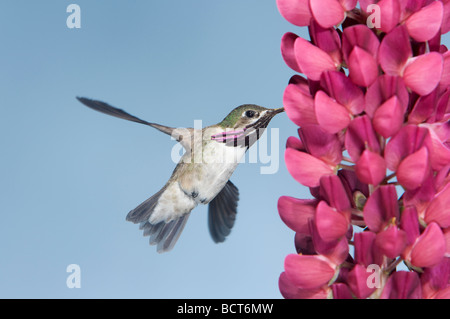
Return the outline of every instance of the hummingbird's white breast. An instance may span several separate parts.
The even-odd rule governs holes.
[[[230,178],[246,151],[246,147],[237,146],[239,147],[226,146],[226,144],[211,140],[211,135],[220,133],[223,129],[219,127],[209,127],[203,133],[203,139],[195,138],[194,151],[195,155],[193,159],[192,169],[180,179],[180,186],[186,193],[195,195],[194,200],[198,203],[207,204],[220,192]],[[184,155],[189,157],[189,154]]]

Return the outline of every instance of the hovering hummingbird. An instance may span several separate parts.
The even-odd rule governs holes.
[[[229,180],[241,159],[250,146],[258,140],[264,130],[275,115],[284,111],[284,108],[270,109],[252,104],[246,104],[239,106],[230,112],[220,123],[200,129],[188,128],[175,128],[145,121],[103,102],[82,97],[76,97],[80,102],[92,109],[116,117],[150,126],[172,136],[183,146],[186,151],[175,168],[168,182],[155,194],[128,213],[126,220],[140,225],[144,236],[150,236],[150,245],[157,245],[157,251],[161,253],[171,250],[177,241],[193,209],[199,204],[209,204],[208,211],[208,225],[213,241],[217,243],[224,241],[231,231],[235,221],[239,196],[238,188]]]

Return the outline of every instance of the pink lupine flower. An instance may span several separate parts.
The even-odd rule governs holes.
[[[435,222],[443,228],[447,228],[450,227],[450,184],[447,184],[443,190],[436,194],[436,195],[431,201],[425,212],[424,216],[424,220],[428,223]]]
[[[399,211],[396,191],[395,186],[391,185],[385,185],[377,188],[371,195],[368,199],[364,207],[364,219],[366,223],[370,230],[377,232],[382,230],[393,219],[398,219],[399,215]]]
[[[385,229],[379,232],[376,237],[375,244],[380,253],[384,255],[389,258],[393,259],[399,256],[404,250],[406,246],[407,242],[407,236],[405,232],[397,227],[394,223]]]
[[[286,142],[285,160],[287,169],[295,180],[308,187],[313,198],[299,199],[289,196],[279,197],[278,208],[280,218],[295,234],[293,253],[287,256],[279,280],[280,293],[286,298],[450,298],[450,51],[440,42],[443,35],[450,30],[450,0],[372,0],[276,0],[281,16],[296,26],[308,26],[310,39],[305,39],[289,31],[281,38],[281,57],[294,72],[284,92],[283,102],[288,118],[298,126],[298,137],[290,136]],[[374,3],[380,14],[381,22],[372,16]],[[403,263],[403,270],[397,269]]]
[[[421,277],[421,281],[422,293],[423,297],[429,299],[433,298],[438,299],[450,299],[450,287],[448,287],[448,283],[450,279],[450,258],[444,258],[440,263],[432,267],[427,267]]]
[[[381,295],[381,298],[386,299],[422,299],[422,294],[420,280],[418,274],[414,272],[398,271],[391,275],[385,286]]]
[[[430,267],[435,265],[441,261],[444,256],[446,249],[446,243],[444,235],[440,227],[435,223],[431,223],[425,230],[417,239],[415,243],[411,246],[411,251],[406,253],[405,260],[410,261],[412,265],[419,267]]]
[[[336,269],[336,265],[332,264],[329,260],[324,257],[318,255],[312,256],[292,254],[286,257],[285,262],[285,271],[286,275],[296,287],[303,289],[317,289],[327,284],[332,279],[335,274]]]
[[[316,208],[318,201],[315,199],[297,199],[292,197],[286,196],[281,196],[278,201],[278,209],[280,216],[284,223],[294,231],[298,233],[305,234],[310,234],[309,225],[309,220],[313,219]]]
[[[331,285],[332,293],[332,297],[335,299],[353,299],[352,293],[347,285],[343,283],[335,283]]]
[[[319,236],[325,241],[334,241],[342,237],[347,233],[349,225],[349,216],[345,212],[341,212],[334,208],[329,206],[325,201],[321,201],[318,205],[314,217],[315,223],[317,230]]]
[[[279,288],[281,293],[284,298],[289,299],[326,299],[330,293],[330,289],[326,286],[312,289],[302,289],[295,285],[287,276],[284,271],[279,278]]]
[[[384,37],[380,45],[378,55],[379,64],[385,73],[392,76],[401,76],[404,80],[407,87],[421,95],[426,95],[432,92],[439,83],[442,75],[443,67],[443,58],[441,54],[436,52],[432,52],[414,57],[412,51],[410,40],[406,27],[403,25],[395,28]]]
[[[444,8],[442,2],[438,1],[434,1],[430,4],[422,8],[407,18],[405,24],[407,28],[409,35],[415,40],[419,42],[423,42],[427,41],[431,39],[440,31],[442,23]]]
[[[320,77],[323,72],[328,71],[337,70],[341,61],[335,61],[331,55],[325,51],[316,46],[310,42],[298,36],[294,43],[294,53],[297,60],[297,64],[304,74],[310,79],[316,81],[320,80]],[[308,52],[310,54],[305,55],[304,52]]]
[[[364,150],[362,154],[356,163],[355,168],[356,174],[359,180],[364,183],[374,185],[378,185],[385,178],[386,172],[386,166],[385,161],[383,157],[377,153],[373,152],[369,150]]]
[[[364,299],[368,297],[375,292],[376,288],[375,286],[371,286],[367,285],[368,279],[371,274],[367,272],[367,268],[357,263],[349,273],[347,282],[353,294],[356,298]]]

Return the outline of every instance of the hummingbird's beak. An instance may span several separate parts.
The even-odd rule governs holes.
[[[274,109],[271,111],[271,115],[274,116],[279,113],[281,113],[285,111],[283,106],[282,108],[281,106],[281,108]]]

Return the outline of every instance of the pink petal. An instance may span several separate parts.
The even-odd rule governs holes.
[[[320,178],[324,175],[330,175],[335,173],[332,168],[324,162],[306,153],[298,151],[294,149],[288,148],[285,152],[285,160],[286,166],[289,172],[293,177],[296,180],[300,183],[308,187],[315,187],[319,185]]]
[[[310,79],[314,81],[320,80],[321,73],[328,70],[336,70],[337,66],[329,54],[302,38],[299,37],[295,42],[294,47],[297,62],[304,74]]]
[[[350,156],[355,163],[358,160],[362,152],[366,149],[368,149],[374,152],[379,152],[380,150],[378,139],[374,131],[370,120],[368,116],[364,115],[359,117],[354,118],[349,125],[345,137],[345,146]]]
[[[295,246],[297,253],[307,255],[314,255],[317,253],[316,252],[311,235],[308,235],[300,233],[295,233],[294,240]],[[312,221],[310,221],[310,224],[312,224]]]
[[[349,247],[348,242],[346,237],[333,241],[324,241],[322,237],[320,237],[317,227],[316,223],[311,221],[311,230],[313,245],[315,252],[332,264],[335,265],[341,264],[348,256],[349,251]]]
[[[314,221],[316,225],[316,228],[321,239],[327,242],[334,241],[340,238],[345,235],[348,229],[349,225],[347,218],[341,213],[334,208],[328,206],[325,201],[322,201],[317,205]]]
[[[436,93],[437,90],[433,90],[429,95],[421,96],[416,102],[413,108],[408,117],[408,123],[414,124],[418,124],[427,120],[432,114],[435,110],[436,98],[437,98]]]
[[[330,28],[339,24],[343,21],[345,17],[345,13],[344,9],[341,5],[337,0],[310,0],[310,8],[315,20],[324,28]]]
[[[407,241],[407,237],[405,232],[399,229],[394,225],[390,225],[387,229],[383,230],[377,234],[376,238],[375,243],[382,254],[383,254],[389,258],[393,259],[400,255],[403,251],[406,246]]]
[[[329,133],[333,134],[338,132],[347,127],[351,120],[349,112],[346,108],[329,97],[326,93],[322,91],[318,91],[315,96],[314,104],[315,106],[316,117],[320,126]]]
[[[400,77],[385,75],[380,75],[377,79],[367,90],[365,97],[365,110],[368,115],[372,118],[377,108],[382,104],[392,97],[396,96],[404,109],[408,106],[409,100],[409,94],[402,78]]]
[[[446,288],[441,290],[436,294],[435,299],[450,299],[450,286]]]
[[[416,189],[416,188],[420,187],[425,179],[430,173],[430,167],[428,157],[428,152],[426,147],[422,147],[416,152],[408,156],[402,161],[398,167],[397,172],[397,177],[398,181],[402,186],[408,190]]]
[[[350,55],[348,60],[349,76],[352,81],[356,84],[360,86],[366,87],[372,84],[376,79],[378,75],[378,65],[373,55],[357,46],[355,46]]]
[[[341,44],[341,40],[339,34],[335,28],[323,28],[313,19],[309,28],[311,39],[314,44],[324,51],[330,55],[335,64],[342,64]]]
[[[360,181],[364,183],[373,185],[377,185],[385,178],[386,174],[386,165],[383,157],[376,153],[372,152],[366,149],[356,163],[355,171],[357,176]]]
[[[441,27],[441,34],[445,34],[450,31],[450,1],[444,1],[443,15],[443,19]]]
[[[441,82],[438,88],[436,89],[440,92],[442,92],[442,90],[438,90],[441,88],[446,87],[446,88],[440,97],[439,97],[437,105],[435,114],[433,115],[435,116],[434,120],[437,121],[443,121],[446,116],[447,113],[450,113],[450,86],[448,85],[446,86],[442,85],[442,79]],[[450,124],[448,127],[450,128]]]
[[[348,274],[347,283],[350,288],[355,296],[360,299],[364,299],[368,297],[375,291],[376,287],[370,288],[368,284],[367,284],[369,277],[372,273],[368,272],[366,268],[361,265],[357,264]]]
[[[391,31],[397,25],[400,20],[400,15],[401,11],[400,8],[400,4],[398,0],[382,0],[377,3],[380,9],[380,28],[383,32],[387,33]]]
[[[377,0],[361,0],[359,1],[361,9],[367,12],[367,6],[373,4],[377,3],[379,1]]]
[[[376,59],[380,43],[377,37],[373,31],[365,25],[359,24],[345,28],[342,37],[342,49],[345,61],[349,61],[349,56],[354,47],[357,46],[365,50],[365,51],[373,53],[374,58]]]
[[[421,127],[428,127],[430,139],[428,140],[426,145],[428,148],[430,155],[430,161],[431,167],[435,170],[439,170],[447,166],[450,162],[450,148],[448,147],[448,143],[443,144],[443,142],[437,133],[436,129],[437,125],[428,126],[422,123]],[[450,128],[450,121],[445,125]]]
[[[410,154],[419,150],[422,146],[431,144],[431,139],[429,134],[428,129],[414,125],[408,125],[401,128],[399,132],[394,136],[391,139],[386,146],[385,151],[385,158],[388,169],[392,171],[396,171],[398,166],[403,159]]]
[[[407,206],[403,211],[401,217],[400,225],[402,230],[404,230],[407,236],[407,241],[408,245],[410,245],[415,242],[415,241],[420,234],[419,229],[419,224],[418,215],[415,207],[413,206]]]
[[[284,60],[288,67],[292,69],[297,72],[302,73],[300,68],[297,63],[294,51],[294,46],[295,40],[299,37],[295,34],[290,32],[284,34],[281,40],[281,53]]]
[[[423,182],[421,186],[413,190],[406,190],[403,196],[403,203],[405,207],[410,206],[414,206],[422,217],[425,211],[429,204],[436,194],[435,177],[430,173],[427,178]]]
[[[381,295],[381,299],[420,299],[422,298],[420,281],[417,272],[397,271],[390,276],[385,286]]]
[[[446,51],[443,55],[444,60],[443,69],[440,85],[444,87],[448,87],[450,84],[450,51]],[[450,4],[450,0],[448,3]]]
[[[355,261],[359,264],[363,265],[366,267],[371,264],[375,263],[373,252],[373,246],[376,238],[376,234],[370,231],[361,232],[355,233],[354,239],[355,255]]]
[[[345,11],[349,11],[355,8],[357,4],[357,0],[339,0],[340,4],[341,4]]]
[[[443,67],[443,58],[441,54],[436,52],[432,52],[410,59],[404,70],[403,76],[406,86],[412,89],[412,90],[420,95],[426,95],[431,93],[436,87],[441,79]]]
[[[322,74],[321,83],[322,87],[326,88],[328,92],[327,93],[332,97],[340,104],[344,106],[353,114],[358,114],[363,112],[365,103],[364,95],[361,89],[357,86],[346,76],[342,72],[334,71],[329,71]]]
[[[306,124],[313,124],[317,123],[314,107],[314,101],[310,94],[304,91],[300,85],[291,83],[286,88],[284,92],[283,99],[283,104],[287,115],[292,122],[299,126],[302,126]]]
[[[383,39],[380,45],[378,53],[378,60],[382,68],[386,74],[394,76],[397,75],[402,75],[403,68],[408,60],[412,55],[412,53],[409,36],[405,27],[406,26],[402,25],[397,27],[387,34]]]
[[[301,140],[296,137],[292,136],[289,136],[286,143],[286,148],[292,148],[301,151],[305,151],[305,148]]]
[[[291,23],[298,26],[309,26],[311,18],[311,13],[309,9],[309,0],[277,0],[276,2],[279,11],[284,18]]]
[[[332,289],[333,299],[353,299],[353,297],[349,288],[346,284],[342,283],[334,283],[331,287]]]
[[[423,42],[427,41],[431,39],[440,31],[442,23],[444,8],[442,2],[438,1],[434,1],[434,2],[411,15],[406,21],[406,26],[410,35],[414,39],[419,42]]]
[[[373,118],[373,125],[378,134],[386,138],[391,137],[399,131],[403,124],[405,108],[403,106],[400,102],[398,98],[394,95],[379,107],[375,112]]]
[[[399,215],[399,211],[396,191],[395,186],[391,185],[380,186],[380,187],[376,189],[368,199],[364,207],[364,220],[369,229],[375,232],[377,232],[381,230],[386,222],[393,218],[398,219]]]
[[[431,202],[428,207],[425,213],[425,217],[424,218],[427,223],[435,222],[443,228],[450,227],[450,182],[443,190],[439,192]]]
[[[278,201],[278,211],[281,218],[284,223],[295,232],[306,234],[310,234],[309,227],[309,220],[314,218],[314,216],[318,200],[306,199],[297,199],[292,197],[286,196],[281,196]]]
[[[430,267],[439,263],[442,259],[445,253],[446,249],[446,245],[445,238],[440,228],[435,222],[430,223],[422,234],[417,240],[412,249],[411,254],[411,262],[414,266],[421,267]]]
[[[305,255],[289,254],[285,259],[284,267],[287,278],[296,286],[303,289],[311,289],[318,288],[328,283],[334,275],[335,271],[328,262],[323,260],[318,256],[309,256]]]
[[[421,276],[422,289],[426,298],[433,298],[438,291],[446,288],[450,279],[450,258],[444,258],[441,262],[436,265],[432,267],[427,267]]]
[[[279,288],[280,292],[285,299],[325,299],[328,297],[328,293],[326,289],[321,288],[311,289],[303,289],[299,288],[290,281],[285,272],[280,274],[278,285],[279,283]]]
[[[339,211],[343,212],[351,209],[351,204],[346,191],[339,177],[335,175],[330,175],[328,176],[323,176],[320,180],[320,195],[331,207],[335,208]]]
[[[401,0],[401,3],[402,11],[405,11],[405,14],[410,15],[410,14],[415,12],[422,8],[428,2],[434,1],[432,0]]]
[[[308,153],[315,157],[324,161],[332,166],[335,166],[341,162],[342,158],[342,148],[341,143],[339,139],[335,134],[331,134],[318,125],[303,125],[298,131],[300,137],[305,146]]]
[[[450,228],[446,228],[444,232],[444,235],[446,243],[446,251],[445,255],[446,257],[450,257]]]
[[[317,252],[325,257],[333,264],[337,265],[341,264],[346,260],[349,255],[349,247],[348,242],[346,236],[337,241],[332,241],[328,243],[333,247],[325,250],[321,250],[321,247],[316,245],[317,241],[313,241]]]

